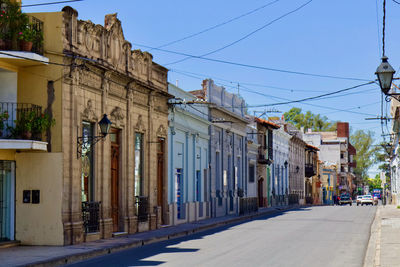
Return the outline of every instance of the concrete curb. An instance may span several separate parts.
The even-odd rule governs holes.
[[[363,264],[363,267],[371,267],[376,266],[376,262],[377,258],[376,259],[377,247],[377,242],[380,241],[379,232],[380,234],[380,219],[381,221],[380,212],[381,206],[378,206],[374,219],[371,225],[371,228],[369,240],[366,251]]]
[[[213,229],[224,226],[253,219],[267,215],[275,214],[286,211],[302,207],[309,207],[297,205],[295,206],[277,208],[256,213],[229,218],[226,220],[199,226],[189,230],[176,231],[175,233],[137,240],[133,240],[130,242],[123,244],[118,244],[110,245],[107,247],[100,248],[85,252],[81,252],[73,254],[51,258],[30,263],[30,264],[20,266],[40,267],[55,266],[69,264],[112,253],[121,251],[127,249],[139,247],[150,244],[167,240],[174,239]]]

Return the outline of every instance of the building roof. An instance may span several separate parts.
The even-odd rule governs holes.
[[[309,144],[306,144],[306,148],[313,149],[311,150],[319,151],[320,149],[316,147]]]
[[[266,126],[269,126],[275,129],[279,129],[280,127],[280,126],[267,120],[266,120],[259,118],[258,119],[256,116],[255,121],[258,123],[262,124]]]

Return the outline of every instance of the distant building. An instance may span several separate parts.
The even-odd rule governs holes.
[[[173,225],[200,220],[210,216],[210,190],[209,167],[209,127],[210,123],[208,119],[209,114],[207,105],[197,104],[186,105],[184,104],[174,105],[173,102],[192,101],[198,99],[192,94],[181,89],[171,84],[168,85],[169,93],[176,98],[172,100],[169,115],[168,149],[169,153],[168,158],[168,195],[169,217],[168,223]]]
[[[257,123],[257,134],[259,146],[258,156],[257,163],[257,187],[258,203],[259,207],[264,207],[271,206],[272,196],[271,192],[272,174],[272,166],[274,161],[274,157],[273,149],[274,145],[273,138],[273,131],[280,128],[280,126],[270,121],[259,118],[254,118]]]

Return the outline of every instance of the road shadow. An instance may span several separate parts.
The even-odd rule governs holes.
[[[95,258],[89,260],[67,265],[64,265],[69,267],[88,266],[157,266],[167,262],[147,259],[160,254],[175,253],[192,253],[200,250],[197,248],[187,248],[171,247],[183,242],[191,240],[202,239],[208,236],[216,234],[221,232],[230,230],[235,227],[253,221],[262,221],[281,216],[289,212],[297,211],[306,212],[311,210],[311,207],[298,207],[288,210],[277,210],[265,215],[256,216],[252,218],[230,223],[207,230],[200,231],[184,236],[154,243],[135,248],[128,249]]]

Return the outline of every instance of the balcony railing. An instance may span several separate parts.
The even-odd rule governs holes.
[[[148,220],[149,210],[149,204],[148,197],[146,196],[136,196],[136,200],[135,204],[136,208],[136,212],[138,219],[139,222],[144,222]]]
[[[18,103],[0,102],[0,139],[26,139],[41,140],[41,136],[30,136],[32,137],[23,136],[24,132],[24,128],[27,129],[32,128],[32,120],[33,120],[42,114],[42,107],[37,105],[26,103]]]
[[[258,211],[258,199],[257,197],[254,197],[250,198],[240,198],[240,214],[246,214],[256,212]]]
[[[315,175],[316,173],[316,166],[313,164],[308,164],[310,163],[306,164],[305,165],[305,176],[307,177],[311,177]]]
[[[101,202],[82,202],[82,213],[83,225],[85,233],[88,233],[99,232],[99,214],[100,206]]]

